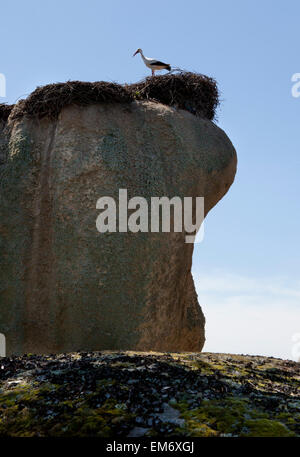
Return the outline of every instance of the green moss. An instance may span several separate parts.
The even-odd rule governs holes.
[[[185,436],[198,437],[205,437],[218,436],[218,432],[204,423],[200,420],[198,419],[190,418],[186,420],[186,425],[183,427],[179,427],[175,429],[175,431],[176,435],[180,436],[181,435]]]
[[[183,356],[179,354],[175,355],[172,354],[174,360],[176,360],[177,364],[188,368],[194,370],[199,370],[202,374],[209,375],[215,374],[217,370],[225,374],[227,370],[226,364],[217,363],[210,361],[195,359],[190,356]]]
[[[292,417],[290,413],[287,413],[284,412],[277,414],[276,418],[280,421],[287,422],[291,424],[294,424],[296,421],[296,417]]]
[[[49,436],[89,436],[110,437],[114,435],[114,427],[124,423],[130,423],[133,418],[133,416],[127,413],[124,409],[119,407],[114,400],[108,400],[102,407],[93,409],[83,402],[72,414],[65,414],[59,417],[59,422],[49,429]]]
[[[208,375],[213,373],[213,367],[208,362],[198,360],[196,361],[191,362],[191,366],[195,369],[196,369],[202,372],[200,373],[206,374]]]
[[[294,436],[294,432],[288,429],[286,425],[276,420],[269,419],[267,413],[253,408],[249,403],[248,399],[237,399],[233,397],[227,397],[226,399],[214,400],[204,400],[199,408],[193,409],[188,409],[187,403],[179,403],[176,405],[172,404],[173,407],[177,407],[181,412],[181,417],[185,419],[185,426],[181,430],[182,434],[187,432],[190,436],[211,436],[228,434],[232,435],[236,435],[240,434],[240,430],[244,430],[242,436]]]
[[[0,410],[4,407],[9,407],[13,406],[17,403],[15,402],[24,401],[32,401],[32,400],[37,398],[37,394],[38,390],[37,389],[33,389],[30,385],[26,385],[22,386],[17,387],[19,388],[15,388],[12,390],[4,391],[4,393],[0,394]]]
[[[257,437],[287,437],[296,436],[294,432],[290,431],[287,426],[282,423],[275,420],[263,419],[254,419],[252,420],[248,420],[245,422],[244,431],[241,432],[240,436]]]
[[[93,410],[87,406],[84,405],[77,408],[76,411],[71,414],[66,413],[60,416],[57,424],[57,420],[54,426],[50,428],[49,433],[50,436],[79,436],[96,435],[105,437],[109,437],[109,421],[102,409],[100,410]]]
[[[35,389],[31,390],[29,385],[23,388],[14,389],[14,390],[0,395],[0,415],[1,419],[0,424],[0,436],[34,436],[40,420],[34,418],[34,409],[29,409],[27,404],[37,400],[37,393]],[[20,401],[24,405],[20,407]]]
[[[120,369],[125,368],[135,368],[135,365],[133,363],[127,362],[120,362],[118,361],[111,364],[112,367],[122,368]]]
[[[113,436],[113,429],[123,423],[131,423],[133,415],[126,413],[126,404],[118,404],[115,400],[111,399],[107,400],[101,408],[94,408],[90,407],[87,401],[89,395],[80,398],[58,402],[57,405],[47,404],[47,395],[53,391],[58,391],[57,386],[48,384],[39,388],[35,388],[28,386],[10,391],[0,395],[0,436],[92,436],[109,437]],[[46,413],[42,418],[38,414],[42,408]],[[49,408],[49,415],[46,414]]]

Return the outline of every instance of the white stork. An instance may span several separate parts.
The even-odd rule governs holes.
[[[143,53],[142,49],[139,48],[133,55],[133,58],[136,54],[140,53],[143,60],[146,66],[152,70],[152,76],[156,75],[155,74],[155,71],[158,70],[166,69],[170,71],[171,71],[171,67],[170,65],[163,62],[159,61],[155,59],[145,57]]]

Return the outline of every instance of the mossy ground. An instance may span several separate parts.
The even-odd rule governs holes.
[[[300,375],[299,364],[272,358],[223,354],[193,353],[164,354],[150,353],[93,352],[65,354],[54,356],[41,356],[29,355],[0,359],[0,436],[99,436],[103,437],[148,435],[153,436],[268,436],[279,437],[300,436]],[[175,417],[164,415],[166,405]]]

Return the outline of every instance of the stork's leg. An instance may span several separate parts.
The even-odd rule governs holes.
[[[153,68],[152,70],[152,76],[156,75],[155,74],[155,70]]]

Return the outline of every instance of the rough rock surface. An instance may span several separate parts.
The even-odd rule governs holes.
[[[224,196],[233,181],[236,169],[236,156],[234,148],[225,133],[212,122],[158,103],[141,101],[128,104],[98,104],[86,106],[68,106],[62,110],[57,120],[24,117],[10,122],[10,133],[1,136],[2,151],[0,160],[7,159],[0,167],[0,332],[7,336],[7,355],[29,353],[45,354],[83,350],[115,350],[201,351],[204,343],[204,316],[198,303],[191,272],[193,245],[185,243],[185,233],[98,233],[95,222],[100,211],[96,209],[96,201],[103,196],[112,196],[118,201],[118,189],[128,189],[128,197],[143,196],[149,201],[151,196],[204,196],[206,213]]]
[[[38,356],[30,355],[0,359],[0,436],[38,436],[42,437],[65,436],[99,436],[103,437],[172,436],[192,437],[201,436],[236,436],[251,437],[256,436],[287,437],[300,436],[300,364],[295,362],[265,357],[226,354],[196,353],[146,353],[96,352],[62,354],[55,356]]]
[[[6,162],[7,157],[8,147],[7,141],[8,141],[7,135],[3,132],[5,132],[6,123],[0,119],[0,170],[2,165]]]

